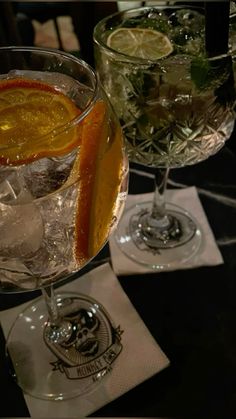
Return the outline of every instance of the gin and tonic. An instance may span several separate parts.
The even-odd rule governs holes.
[[[106,367],[88,374],[81,379],[69,379],[71,370],[84,367],[91,359],[100,355],[98,342],[90,338],[91,331],[101,321],[99,303],[73,293],[54,298],[53,284],[73,276],[101,250],[117,223],[124,205],[127,187],[127,161],[124,149],[121,128],[107,98],[101,89],[94,71],[84,62],[72,56],[55,50],[23,47],[0,48],[0,236],[0,290],[5,293],[40,289],[46,298],[32,303],[18,316],[11,329],[7,341],[7,349],[14,367],[18,383],[25,392],[40,398],[60,400],[82,394],[95,385],[106,373]],[[81,340],[78,336],[86,328],[88,338]]]
[[[156,180],[156,189],[153,202],[145,202],[129,209],[124,215],[117,230],[116,239],[122,251],[129,257],[137,262],[156,269],[168,268],[191,258],[198,249],[202,239],[202,234],[197,222],[187,211],[165,201],[164,196],[169,170],[197,163],[206,159],[220,150],[232,133],[234,122],[235,91],[233,78],[234,66],[230,53],[209,58],[205,50],[205,21],[204,12],[200,8],[174,7],[147,7],[130,10],[112,15],[99,22],[94,30],[94,42],[96,67],[103,85],[119,117],[125,137],[128,154],[131,161],[153,168]],[[235,29],[231,24],[231,40]]]

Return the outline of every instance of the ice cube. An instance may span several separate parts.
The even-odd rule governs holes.
[[[1,239],[0,244],[0,256],[11,257],[26,257],[36,252],[40,247],[43,237],[43,224],[40,212],[35,204],[16,205],[12,206],[8,205],[0,204],[0,235]]]
[[[19,199],[19,197],[25,189],[24,186],[24,182],[21,176],[21,172],[12,168],[6,167],[1,167],[0,174],[0,202],[3,203],[7,204],[11,204],[13,205],[17,203]]]

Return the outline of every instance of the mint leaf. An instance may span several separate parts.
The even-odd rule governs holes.
[[[206,58],[202,57],[194,58],[191,63],[191,78],[193,82],[198,90],[206,90],[213,89],[220,103],[225,104],[234,101],[236,97],[233,70],[233,66],[231,56],[226,57],[222,57],[216,60],[210,60]]]

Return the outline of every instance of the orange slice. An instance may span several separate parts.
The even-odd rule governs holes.
[[[63,131],[63,127],[80,114],[81,112],[72,101],[62,93],[51,86],[40,81],[20,78],[4,80],[0,82],[0,164],[17,165],[27,163],[43,157],[64,155],[74,148],[79,140],[78,128],[75,126]]]
[[[98,101],[83,123],[79,160],[80,185],[76,221],[75,254],[79,265],[83,264],[89,259],[96,255],[105,243],[107,239],[112,222],[119,186],[121,181],[122,159],[122,136],[120,127],[118,125],[115,132],[112,134],[106,104],[102,101]]]

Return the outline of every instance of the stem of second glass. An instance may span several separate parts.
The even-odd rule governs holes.
[[[169,217],[166,212],[165,203],[165,194],[167,182],[169,174],[169,168],[155,169],[155,187],[153,203],[152,212],[150,217],[149,222],[152,227],[162,227],[160,228],[167,227],[170,223]]]
[[[166,209],[165,192],[169,173],[169,168],[155,169],[155,189],[152,207],[151,212],[145,212],[140,216],[139,220],[139,224],[142,233],[141,237],[148,247],[157,248],[163,247],[162,244],[163,242],[168,249],[167,245],[169,242],[171,247],[173,239],[175,240],[179,238],[182,233],[179,221],[173,212],[169,213]]]

